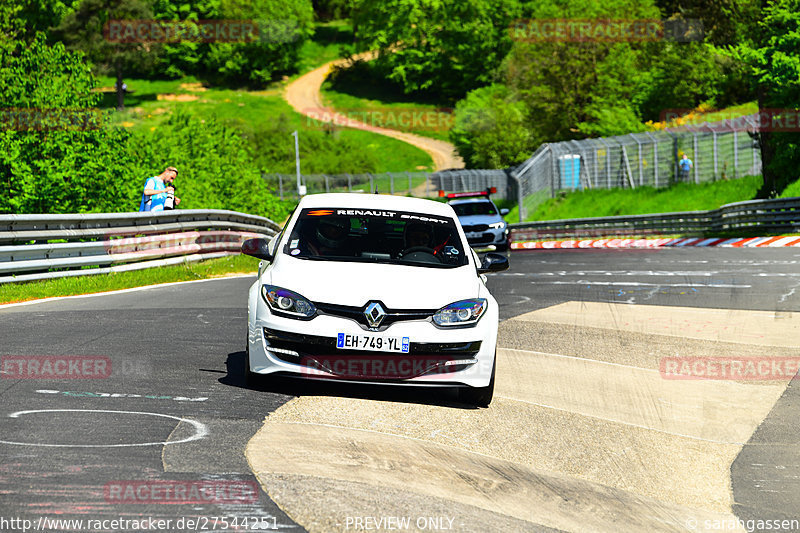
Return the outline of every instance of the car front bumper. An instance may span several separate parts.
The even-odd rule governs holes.
[[[507,227],[505,228],[494,229],[490,228],[483,231],[465,233],[468,242],[471,247],[477,247],[493,245],[500,247],[508,246],[510,241],[510,232]]]
[[[494,364],[498,317],[496,304],[492,298],[484,315],[474,327],[453,329],[438,328],[429,320],[413,320],[394,323],[382,332],[367,331],[353,320],[321,314],[308,322],[274,315],[261,300],[256,306],[256,316],[250,318],[248,334],[250,371],[259,374],[279,374],[315,379],[423,386],[463,386],[481,387],[488,386]],[[371,335],[409,339],[409,353],[336,348],[338,334],[353,335]]]

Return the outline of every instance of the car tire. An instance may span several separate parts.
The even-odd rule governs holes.
[[[458,398],[460,402],[479,407],[488,407],[492,400],[495,380],[496,355],[489,384],[485,387],[463,387],[458,389]]]
[[[245,386],[249,388],[253,388],[259,384],[259,375],[255,373],[250,370],[250,359],[249,342],[249,338],[246,345],[244,367],[244,378]]]

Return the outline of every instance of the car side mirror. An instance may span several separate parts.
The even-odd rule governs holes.
[[[274,254],[269,251],[269,241],[262,238],[247,239],[242,245],[241,250],[243,254],[247,255],[271,262],[274,258]]]
[[[484,255],[477,273],[481,274],[502,271],[509,269],[509,262],[507,257],[501,254],[491,252]]]
[[[511,211],[507,208],[501,208],[500,210],[500,214],[501,216],[505,216]]]

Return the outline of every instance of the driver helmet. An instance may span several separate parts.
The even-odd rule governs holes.
[[[320,220],[317,225],[316,233],[316,237],[319,243],[323,246],[332,249],[338,249],[343,246],[347,238],[350,227],[349,220],[342,217],[327,217]]]
[[[433,229],[430,225],[422,223],[415,222],[407,224],[405,228],[404,237],[406,248],[421,247],[431,248],[433,243]]]

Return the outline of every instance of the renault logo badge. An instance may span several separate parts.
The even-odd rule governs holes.
[[[379,302],[372,302],[367,305],[364,314],[370,327],[375,328],[379,327],[386,314],[385,310],[382,307]]]

